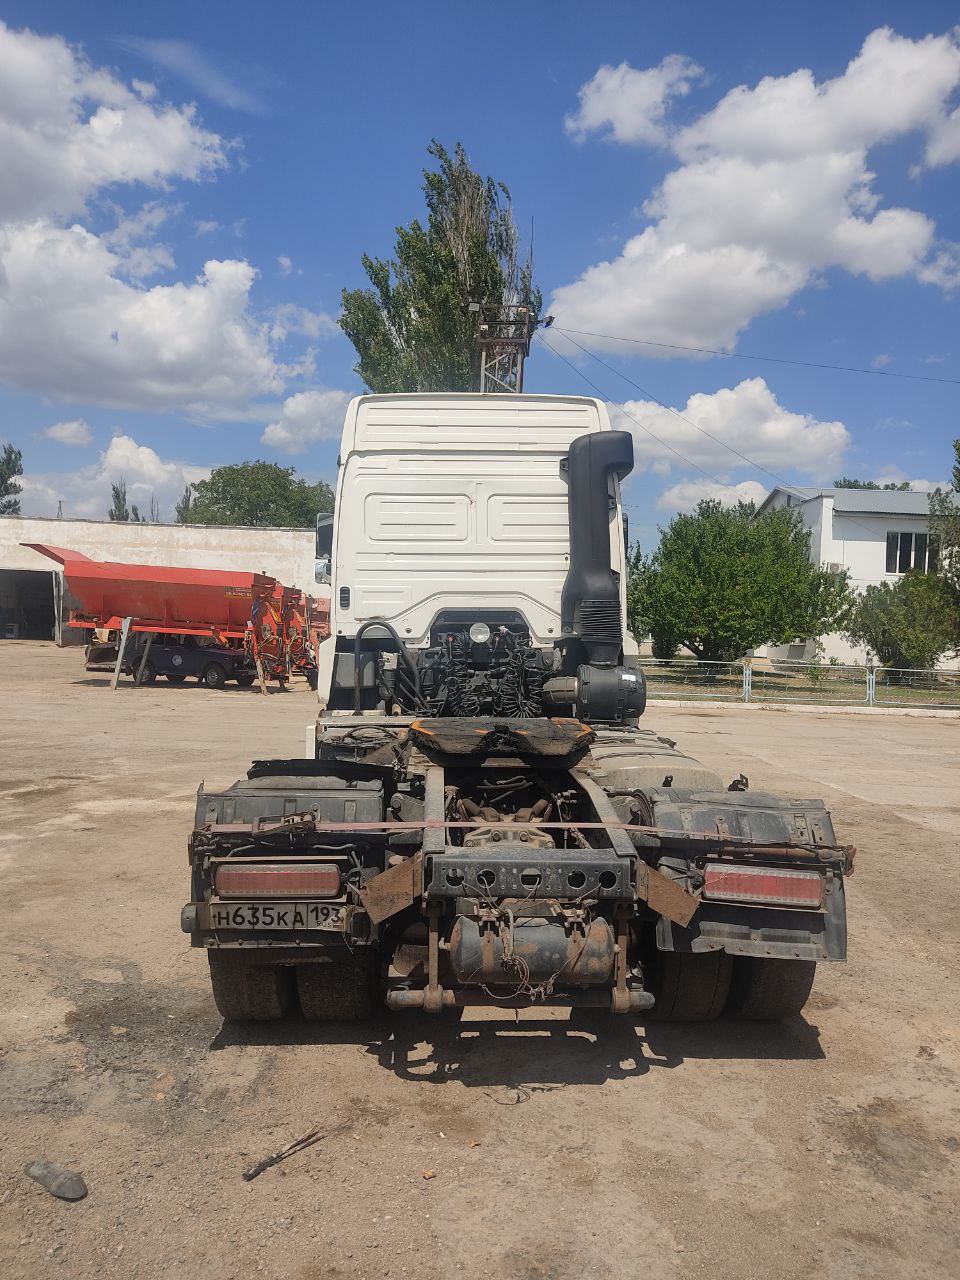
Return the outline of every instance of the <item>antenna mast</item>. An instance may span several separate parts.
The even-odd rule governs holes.
[[[472,302],[467,305],[470,312],[479,313],[478,344],[480,351],[479,390],[483,392],[499,392],[522,393],[525,357],[529,354],[533,326],[530,308],[526,305],[514,304],[498,308],[483,307],[480,303]]]

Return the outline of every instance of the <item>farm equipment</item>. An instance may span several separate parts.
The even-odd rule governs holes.
[[[199,789],[190,847],[191,896],[180,925],[208,955],[215,1001],[226,1019],[276,1019],[297,1005],[308,1019],[362,1019],[378,1006],[435,1013],[477,1004],[506,1008],[558,1004],[661,1019],[782,1018],[801,1012],[820,962],[846,958],[845,877],[852,871],[853,850],[838,843],[823,802],[755,793],[741,774],[728,783],[641,722],[646,690],[625,616],[626,547],[619,484],[633,466],[632,437],[610,429],[602,402],[568,396],[436,394],[361,397],[348,408],[329,553],[333,581],[331,632],[318,653],[320,713],[307,759],[261,760],[226,791]]]
[[[113,669],[113,687],[122,671],[136,676],[137,683],[151,683],[159,673],[176,682],[192,674],[210,687],[220,687],[228,678],[249,686],[257,677],[257,656],[264,657],[264,676],[285,680],[294,672],[304,674],[314,685],[315,655],[320,641],[329,629],[327,602],[313,601],[269,576],[248,572],[95,561],[79,552],[46,544],[26,544],[62,565],[67,596],[73,602],[68,625],[96,633],[88,650],[88,666],[95,670],[107,664]],[[276,645],[272,644],[266,623],[257,629],[257,619],[277,618]],[[103,635],[115,637],[115,642],[97,642]]]

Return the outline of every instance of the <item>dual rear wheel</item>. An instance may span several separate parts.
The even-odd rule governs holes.
[[[315,960],[293,964],[252,964],[247,956],[228,951],[208,950],[212,990],[217,1009],[226,1021],[272,1021],[296,1012],[297,1004],[305,1019],[321,1021],[356,1021],[370,1017],[378,1005],[378,974],[376,953],[368,946],[349,951],[332,951]]]
[[[723,1014],[745,1020],[780,1020],[798,1015],[806,1004],[815,978],[816,962],[762,957],[732,956],[722,951],[708,952],[656,952],[650,984],[657,999],[652,1015],[657,1021],[696,1022],[712,1020]]]

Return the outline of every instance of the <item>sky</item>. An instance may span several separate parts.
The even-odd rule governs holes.
[[[344,406],[361,388],[352,347],[336,325],[341,290],[365,284],[360,255],[390,256],[396,227],[423,213],[422,174],[430,138],[463,143],[475,168],[508,184],[553,325],[536,337],[526,371],[527,391],[599,395],[635,438],[637,467],[625,490],[633,534],[648,547],[674,512],[691,510],[701,497],[759,498],[775,484],[830,484],[840,474],[932,486],[948,477],[960,403],[960,33],[955,4],[807,0],[803,6],[599,0],[588,12],[580,0],[313,3],[168,0],[162,5],[30,1],[0,4],[0,435],[23,451],[23,514],[105,517],[112,482],[124,476],[130,499],[169,518],[182,487],[220,464],[265,457],[313,479],[333,479]]]

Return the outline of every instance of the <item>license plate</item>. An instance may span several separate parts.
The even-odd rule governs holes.
[[[346,917],[346,909],[344,905],[319,902],[232,902],[210,902],[209,907],[209,927],[214,929],[275,930],[325,930],[342,931]]]

